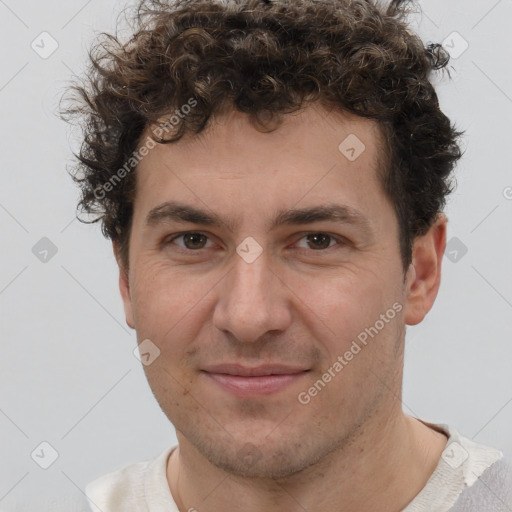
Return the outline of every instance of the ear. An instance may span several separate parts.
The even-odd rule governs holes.
[[[430,310],[437,296],[441,279],[441,265],[446,246],[446,238],[447,218],[443,213],[439,213],[434,223],[426,234],[416,238],[413,245],[412,262],[407,274],[407,291],[405,313],[405,324],[410,325],[419,324]]]
[[[113,242],[113,249],[119,270],[119,287],[124,307],[126,322],[129,327],[133,329],[135,328],[130,292],[129,273],[122,260],[117,242]]]

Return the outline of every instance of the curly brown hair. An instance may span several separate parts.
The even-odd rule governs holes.
[[[91,62],[85,77],[69,89],[79,94],[70,96],[71,103],[61,110],[63,118],[71,122],[77,120],[83,130],[82,145],[70,173],[81,189],[81,199],[77,209],[96,216],[91,222],[102,221],[102,233],[118,244],[123,263],[128,266],[128,251],[135,190],[136,166],[141,156],[137,152],[144,129],[158,126],[151,137],[153,143],[172,143],[187,133],[199,133],[206,127],[212,116],[233,109],[246,113],[259,129],[279,124],[283,114],[294,112],[315,101],[331,110],[346,111],[377,121],[385,142],[379,179],[396,212],[400,236],[400,252],[405,273],[412,259],[412,244],[415,237],[425,234],[445,205],[445,197],[453,191],[450,174],[461,153],[457,140],[463,132],[457,131],[440,109],[438,99],[430,78],[433,70],[445,69],[450,57],[440,44],[425,44],[408,27],[406,1],[394,0],[385,8],[374,0],[184,0],[152,1],[141,0],[131,19],[134,23],[133,36],[123,44],[120,37],[103,33],[88,53]]]

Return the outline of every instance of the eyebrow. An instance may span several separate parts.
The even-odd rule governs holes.
[[[271,223],[269,229],[270,230],[282,225],[294,225],[307,224],[322,221],[332,221],[347,224],[352,224],[368,233],[372,232],[370,221],[359,211],[347,205],[329,204],[326,205],[279,211]],[[188,205],[173,201],[168,201],[150,210],[146,217],[146,226],[155,226],[166,221],[171,221],[206,225],[216,227],[227,226],[229,230],[233,231],[235,227],[233,221],[224,221],[217,214]]]

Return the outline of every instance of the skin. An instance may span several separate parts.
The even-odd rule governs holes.
[[[405,273],[400,259],[397,217],[377,178],[381,137],[376,122],[347,114],[323,112],[322,107],[310,105],[298,113],[286,115],[280,128],[266,134],[256,129],[245,114],[233,112],[216,119],[201,136],[188,136],[173,144],[157,146],[139,163],[128,269],[123,266],[115,243],[114,249],[120,270],[120,287],[128,325],[137,331],[138,342],[149,338],[160,349],[160,355],[144,369],[158,403],[176,429],[179,446],[168,459],[167,480],[179,510],[219,511],[401,511],[420,491],[435,468],[446,443],[445,435],[402,412],[401,395],[405,326],[418,324],[432,307],[440,284],[441,264],[446,242],[446,217],[441,213],[426,235],[414,240],[413,262]],[[284,389],[271,395],[243,399],[225,391],[200,371],[208,365],[230,362],[252,367],[272,362],[293,365],[310,370]],[[348,205],[365,215],[370,229],[330,220],[268,229],[278,210],[324,205],[330,203]],[[367,327],[373,326],[396,302],[403,307],[306,406],[298,401],[299,392],[307,391]],[[169,220],[148,227],[145,218],[154,207],[171,200],[216,213],[225,223],[217,227]],[[337,148],[349,134],[355,134],[367,147],[352,163]],[[253,263],[247,263],[235,250],[246,237],[253,237],[264,251]],[[202,232],[200,242],[171,237],[187,231]],[[327,249],[307,235],[327,233]],[[242,458],[248,442],[256,455],[252,460]]]

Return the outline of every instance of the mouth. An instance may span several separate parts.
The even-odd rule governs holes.
[[[208,379],[212,381],[225,391],[240,397],[247,397],[273,394],[283,390],[298,380],[303,378],[309,371],[309,369],[282,365],[267,365],[256,367],[250,367],[233,364],[225,364],[208,367],[202,371]]]

